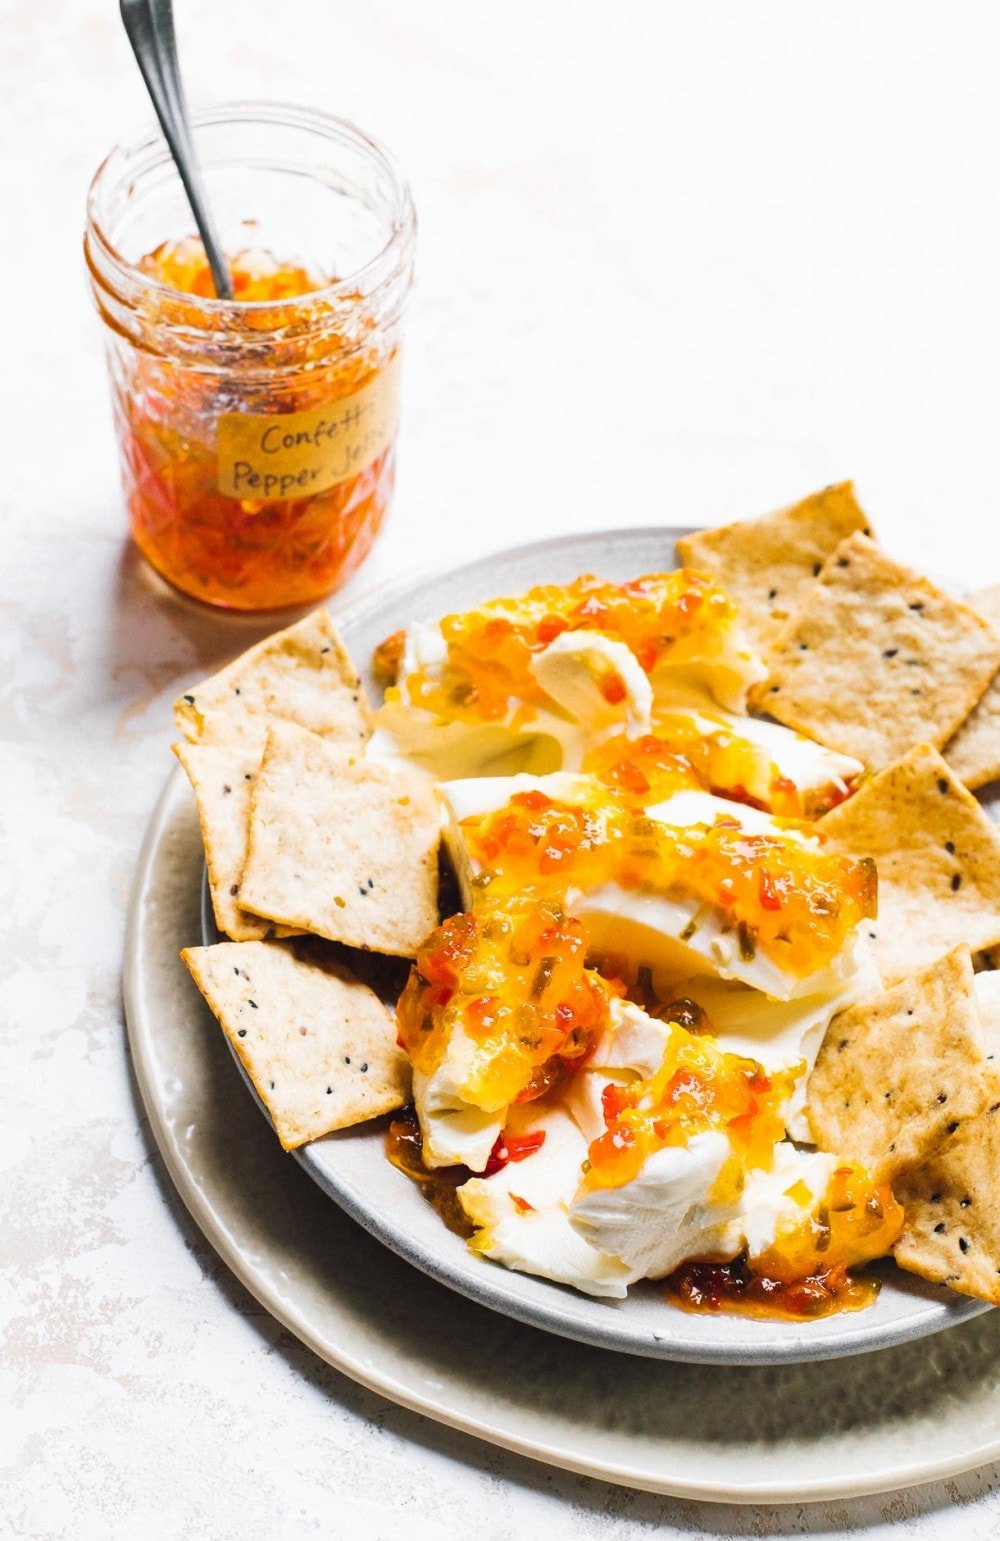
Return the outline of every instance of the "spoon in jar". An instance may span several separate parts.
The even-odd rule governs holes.
[[[229,270],[205,198],[180,77],[171,0],[120,0],[120,10],[125,29],[182,183],[206,254],[217,296],[222,299],[233,299],[233,288]]]

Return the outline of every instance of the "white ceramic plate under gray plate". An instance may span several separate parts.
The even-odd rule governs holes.
[[[307,1171],[330,1197],[380,1241],[428,1275],[475,1301],[532,1326],[603,1348],[664,1359],[723,1364],[763,1365],[834,1358],[885,1348],[931,1334],[980,1314],[988,1307],[904,1274],[889,1263],[877,1265],[884,1283],[875,1304],[861,1313],[837,1315],[810,1323],[762,1322],[739,1317],[686,1313],[665,1304],[660,1286],[648,1281],[632,1287],[622,1303],[593,1299],[568,1288],[508,1270],[471,1253],[461,1238],[448,1231],[413,1183],[391,1166],[384,1155],[385,1122],[379,1122],[316,1140],[295,1153]],[[518,548],[453,571],[370,596],[339,618],[342,634],[375,700],[378,693],[368,669],[374,647],[387,635],[416,619],[432,618],[503,593],[516,593],[536,583],[564,581],[586,571],[617,581],[675,565],[674,541],[684,530],[672,527],[589,534]],[[209,904],[202,910],[205,939],[217,940]]]

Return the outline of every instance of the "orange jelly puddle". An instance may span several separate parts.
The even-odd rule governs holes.
[[[475,1174],[466,1165],[458,1164],[441,1168],[428,1168],[423,1160],[421,1131],[415,1109],[409,1104],[391,1121],[386,1137],[386,1152],[390,1162],[417,1185],[425,1199],[430,1202],[449,1230],[469,1240],[478,1229],[466,1213],[457,1195],[458,1188],[475,1175],[490,1177],[508,1165],[528,1159],[545,1143],[545,1131],[534,1131],[519,1135],[503,1133],[498,1137],[483,1173]],[[510,1195],[524,1214],[534,1208],[527,1201]]]
[[[861,1310],[872,1304],[881,1285],[871,1276],[858,1278],[852,1271],[890,1252],[902,1229],[904,1215],[888,1184],[876,1182],[861,1165],[849,1161],[834,1169],[825,1198],[802,1222],[777,1236],[774,1246],[751,1262],[744,1253],[730,1261],[695,1260],[682,1265],[664,1282],[667,1301],[688,1311],[737,1314],[761,1319],[810,1320],[840,1312]]]
[[[203,330],[216,323],[244,351],[258,328],[280,326],[296,367],[278,382],[264,353],[253,385],[227,375],[226,342],[218,343],[219,364],[208,371],[142,350],[128,380],[114,381],[131,530],[138,545],[158,574],[183,592],[211,604],[241,610],[273,610],[307,604],[327,595],[351,574],[367,554],[383,522],[393,485],[394,455],[391,447],[356,475],[316,494],[265,502],[233,499],[219,492],[215,426],[220,413],[231,410],[284,413],[335,405],[374,380],[380,366],[374,355],[340,332],[336,311],[329,307],[329,324],[294,342],[295,330],[314,322],[320,302],[309,298],[335,279],[260,251],[240,251],[228,258],[237,302],[285,305],[284,312],[227,314],[224,321],[209,323],[199,307],[184,308],[181,295],[212,299],[215,293],[201,241],[166,242],[139,260],[140,269],[172,293],[147,305],[150,326],[162,323],[168,307],[170,327]],[[206,337],[206,351],[217,346]]]
[[[689,568],[647,576],[617,586],[587,574],[566,585],[537,586],[519,597],[498,599],[469,612],[447,615],[439,624],[448,651],[442,671],[416,670],[405,682],[411,704],[453,719],[472,722],[493,721],[506,717],[513,699],[531,706],[548,700],[532,673],[532,658],[564,632],[586,629],[626,643],[647,675],[682,646],[698,654],[698,644],[734,626],[737,612],[729,599],[708,577]],[[599,685],[610,704],[625,700],[627,686],[610,665]],[[380,658],[388,677],[399,662],[398,646],[394,656],[392,639],[387,639]]]
[[[457,1196],[457,1189],[474,1174],[464,1165],[429,1169],[423,1161],[422,1138],[415,1110],[410,1106],[403,1109],[390,1123],[386,1138],[386,1152],[390,1163],[416,1184],[424,1197],[433,1207],[449,1230],[468,1240],[476,1229],[465,1213]]]
[[[585,967],[587,940],[585,929],[556,906],[516,898],[482,916],[468,913],[453,916],[434,931],[420,949],[396,1010],[399,1041],[417,1070],[428,1075],[438,1066],[453,1034],[462,1033],[474,1042],[476,1050],[466,1096],[487,1112],[541,1096],[582,1063],[607,1019],[609,1001],[621,988]]]
[[[761,1273],[749,1265],[745,1255],[728,1262],[692,1262],[681,1265],[664,1283],[664,1292],[667,1302],[690,1312],[735,1314],[756,1319],[807,1321],[846,1311],[862,1310],[873,1304],[880,1287],[879,1281],[836,1270],[822,1270],[799,1280],[787,1281]]]
[[[789,973],[802,978],[829,964],[857,924],[876,913],[877,886],[874,864],[868,859],[854,860],[779,833],[758,834],[742,831],[737,818],[718,817],[714,824],[677,829],[646,816],[645,804],[656,797],[621,786],[584,804],[563,804],[537,791],[515,794],[503,809],[461,822],[470,859],[483,870],[472,880],[477,902],[493,904],[499,896],[529,892],[556,901],[574,887],[588,892],[614,881],[625,888],[682,893],[717,907],[738,935],[742,955],[749,961],[759,949]],[[669,789],[657,782],[657,796]]]

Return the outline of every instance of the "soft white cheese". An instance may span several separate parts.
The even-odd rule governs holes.
[[[686,1261],[699,1258],[728,1259],[746,1249],[751,1261],[767,1251],[783,1234],[803,1223],[824,1195],[838,1158],[824,1153],[801,1151],[786,1141],[776,1146],[771,1170],[749,1170],[741,1196],[728,1204],[713,1202],[710,1191],[729,1149],[727,1137],[716,1131],[694,1137],[686,1147],[672,1147],[656,1152],[645,1161],[636,1179],[619,1188],[584,1190],[571,1207],[571,1222],[597,1250],[606,1250],[622,1260],[636,1277],[662,1278]]]
[[[782,725],[759,718],[729,713],[716,708],[708,712],[682,705],[670,708],[672,714],[688,718],[701,737],[709,738],[719,735],[749,742],[757,751],[753,773],[746,778],[745,791],[765,804],[770,800],[772,779],[775,773],[791,782],[806,800],[832,788],[842,791],[865,770],[863,764],[854,758],[831,750]]]
[[[653,968],[654,978],[709,973],[744,983],[781,1001],[838,991],[863,965],[864,949],[857,928],[828,966],[803,979],[786,972],[759,948],[750,959],[743,956],[738,935],[721,911],[677,890],[670,895],[628,888],[613,881],[587,893],[573,888],[566,895],[566,907],[586,923],[594,951]],[[559,772],[553,776],[473,778],[443,784],[439,790],[451,816],[445,834],[467,903],[474,873],[460,828],[462,819],[488,814],[505,806],[516,792],[539,791],[559,802],[586,804],[596,784],[587,776]],[[696,790],[682,790],[646,811],[649,818],[678,829],[713,824],[718,816],[735,821],[749,833],[772,833],[805,846],[815,845],[815,837],[774,820],[769,814]]]
[[[586,1061],[589,1071],[623,1071],[641,1079],[651,1078],[661,1066],[672,1036],[669,1026],[646,1013],[642,1008],[630,1001],[616,998],[611,1001],[609,1009],[609,1026],[596,1043]]]
[[[439,790],[457,823],[472,817],[483,817],[505,808],[515,795],[538,791],[553,800],[573,804],[585,803],[594,793],[595,783],[592,777],[565,772],[540,776],[525,774],[506,776],[466,778],[444,782]]]
[[[764,676],[763,667],[749,649],[738,627],[679,640],[671,651],[674,661],[661,663],[652,682],[624,642],[587,629],[562,633],[532,657],[531,668],[547,699],[524,721],[521,701],[512,698],[504,718],[486,723],[456,721],[413,704],[408,697],[408,681],[417,673],[441,678],[447,661],[447,645],[437,621],[414,624],[406,631],[397,682],[399,698],[385,703],[376,716],[376,731],[366,750],[369,757],[389,762],[406,758],[441,779],[522,771],[541,774],[560,769],[579,769],[587,748],[614,732],[634,736],[649,732],[655,694],[660,703],[675,706],[688,702],[743,711],[749,686]],[[621,702],[608,702],[600,686],[611,670],[626,688]]]
[[[615,1188],[590,1188],[582,1178],[590,1143],[605,1131],[601,1093],[610,1082],[625,1084],[637,1075],[646,1078],[659,1070],[669,1037],[666,1027],[629,1002],[616,1002],[611,1023],[587,1062],[556,1098],[511,1107],[506,1131],[515,1135],[541,1130],[545,1137],[540,1148],[522,1161],[511,1162],[488,1178],[472,1178],[458,1191],[461,1203],[478,1228],[475,1249],[512,1268],[574,1286],[590,1294],[620,1299],[635,1279],[663,1277],[688,1260],[701,1257],[731,1258],[746,1247],[753,1258],[769,1248],[781,1232],[802,1223],[826,1190],[837,1157],[801,1151],[786,1141],[775,1146],[771,1171],[750,1170],[740,1194],[723,1202],[712,1195],[731,1149],[726,1133],[714,1129],[695,1136],[684,1146],[666,1147],[647,1156],[634,1179]]]
[[[700,703],[708,709],[714,703],[731,712],[745,713],[750,689],[767,677],[767,668],[753,649],[739,621],[727,627],[680,638],[668,651],[651,676],[655,709],[668,710],[675,705]]]
[[[585,894],[572,893],[566,897],[569,909],[585,923],[594,954],[625,959],[630,965],[650,967],[658,995],[664,993],[661,981],[706,972],[724,979],[737,980],[778,1000],[788,1001],[839,988],[857,972],[863,958],[863,944],[855,930],[828,966],[803,979],[786,972],[758,948],[750,958],[743,957],[738,935],[714,908],[684,897],[669,898],[611,883]]]
[[[625,1084],[636,1078],[625,1073],[602,1070],[580,1069],[561,1090],[562,1103],[575,1122],[588,1144],[602,1135],[606,1128],[603,1104],[603,1092],[609,1083]]]
[[[802,1062],[803,1070],[785,1114],[790,1136],[808,1143],[812,1138],[805,1115],[807,1080],[832,1017],[847,1006],[881,993],[882,982],[863,937],[857,945],[858,971],[825,992],[781,1001],[740,983],[706,976],[655,982],[663,998],[691,998],[707,1013],[720,1047],[726,1051],[759,1061],[767,1070],[779,1070]]]
[[[549,702],[534,706],[530,717],[522,721],[522,703],[512,698],[505,718],[481,723],[449,719],[410,703],[406,683],[418,670],[432,677],[440,676],[447,658],[447,647],[438,623],[418,623],[407,631],[398,678],[399,699],[387,701],[377,713],[375,732],[366,750],[368,757],[386,762],[404,759],[421,766],[440,779],[525,772],[539,774],[579,767],[588,746],[611,732],[648,733],[653,693],[648,679],[626,644],[587,630],[562,634],[533,657],[532,669]],[[608,703],[600,691],[601,680],[612,669],[627,688],[622,703]]]
[[[777,819],[770,813],[694,788],[685,788],[675,792],[662,802],[651,806],[646,810],[647,816],[671,827],[687,828],[701,824],[712,826],[720,817],[730,822],[736,819],[741,830],[753,835],[775,835],[806,847],[818,847],[816,837],[787,822]]]
[[[508,1129],[512,1134],[541,1130],[546,1138],[539,1149],[521,1161],[511,1162],[488,1178],[472,1178],[457,1191],[462,1207],[480,1229],[475,1241],[477,1251],[511,1268],[572,1286],[590,1295],[621,1299],[635,1276],[620,1260],[596,1249],[570,1224],[569,1207],[580,1181],[582,1162],[586,1159],[587,1141],[565,1108],[556,1105],[536,1103],[512,1108]]]
[[[448,645],[438,622],[415,622],[406,630],[399,670],[399,678],[401,682],[418,671],[423,671],[432,676],[440,676],[447,661]]]
[[[485,1109],[470,1101],[468,1093],[477,1067],[479,1047],[464,1031],[452,1030],[440,1063],[430,1075],[413,1069],[413,1097],[423,1140],[423,1158],[429,1168],[463,1163],[474,1171],[481,1171],[485,1166],[495,1142],[504,1127],[506,1107]]]
[[[830,1178],[839,1158],[825,1153],[800,1151],[792,1144],[784,1142],[775,1147],[773,1164],[770,1172],[758,1169],[748,1173],[740,1205],[740,1225],[750,1258],[754,1259],[773,1245],[780,1230],[791,1228],[804,1221],[826,1191]],[[808,1191],[808,1198],[792,1197],[788,1190],[801,1182]]]
[[[519,704],[513,701],[506,716],[498,721],[473,722],[451,719],[413,704],[408,697],[408,680],[418,672],[440,679],[447,661],[447,645],[438,622],[419,622],[406,631],[397,684],[399,697],[385,702],[376,715],[376,730],[366,749],[367,757],[388,762],[403,759],[422,767],[439,779],[468,776],[513,774],[521,771],[543,774],[560,769],[564,763],[581,763],[587,733],[558,709],[537,708],[528,723],[512,726]]]
[[[635,1179],[615,1188],[583,1188],[572,1203],[570,1214],[573,1226],[594,1248],[623,1260],[636,1277],[662,1278],[686,1259],[699,1256],[734,1257],[742,1243],[738,1204],[713,1203],[710,1193],[730,1152],[729,1139],[719,1130],[695,1135],[686,1146],[667,1147],[648,1155]]]
[[[613,732],[621,732],[631,737],[649,733],[653,695],[650,682],[634,655],[624,642],[585,629],[561,634],[533,658],[531,668],[540,686],[571,720],[582,725],[592,743]],[[621,702],[609,702],[602,693],[602,682],[611,673],[617,675],[625,689]]]
[[[388,764],[403,762],[418,766],[439,780],[465,776],[502,776],[525,772],[544,774],[559,770],[563,765],[581,763],[587,736],[579,726],[540,708],[526,727],[515,728],[504,722],[467,722],[447,719],[402,701],[390,700],[377,711],[375,732],[365,748],[366,757]]]
[[[573,1075],[562,1090],[563,1103],[589,1143],[604,1133],[606,1127],[602,1096],[609,1083],[624,1085],[637,1079],[647,1079],[653,1076],[662,1064],[671,1036],[666,1024],[650,1016],[638,1006],[628,1000],[614,999],[609,1004],[609,1025],[594,1044],[584,1066]]]

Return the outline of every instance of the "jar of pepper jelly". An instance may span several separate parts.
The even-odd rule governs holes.
[[[103,317],[125,495],[133,538],[154,569],[177,590],[210,604],[236,610],[267,611],[309,604],[334,591],[364,559],[383,523],[393,490],[402,320],[412,281],[415,217],[408,187],[387,151],[346,122],[312,111],[252,103],[220,108],[195,117],[194,134],[209,202],[234,281],[234,299],[217,299],[176,171],[158,132],[114,150],[95,175],[89,194],[85,249],[93,294]]]

